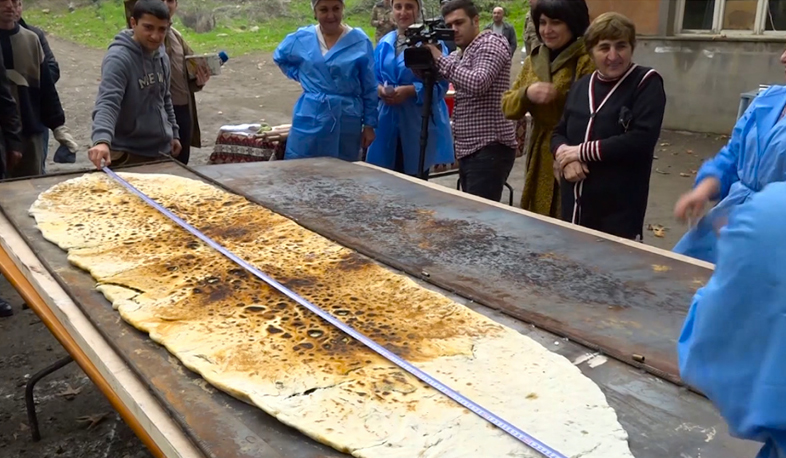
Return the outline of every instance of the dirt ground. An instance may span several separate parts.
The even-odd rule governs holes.
[[[0,454],[4,458],[24,457],[103,458],[144,458],[150,455],[101,394],[74,364],[50,376],[37,385],[36,397],[43,438],[38,444],[30,440],[24,404],[24,383],[31,375],[65,355],[64,351],[30,310],[22,310],[22,301],[8,283],[0,276],[0,296],[12,302],[17,313],[11,318],[0,320]],[[197,97],[204,148],[192,151],[192,164],[206,164],[220,125],[258,122],[263,119],[273,125],[289,122],[293,104],[300,92],[299,86],[284,77],[272,62],[270,54],[263,53],[230,59],[220,76],[213,79]],[[653,171],[647,223],[666,227],[665,236],[660,239],[649,233],[644,237],[647,243],[667,249],[672,247],[684,230],[671,216],[674,203],[681,193],[690,187],[701,160],[714,154],[726,140],[724,136],[663,132]],[[100,75],[100,67],[103,51],[89,49],[50,37],[50,44],[60,64],[62,77],[58,87],[69,125],[77,141],[88,150],[91,112]],[[524,165],[521,159],[516,165],[509,181],[514,188],[514,201],[518,202],[523,183]],[[83,151],[74,165],[48,164],[48,172],[85,169],[91,167]],[[78,418],[104,415],[92,428]],[[437,181],[446,186],[455,187],[455,176]],[[521,66],[517,61],[512,72],[516,73]],[[55,147],[50,144],[50,157]]]

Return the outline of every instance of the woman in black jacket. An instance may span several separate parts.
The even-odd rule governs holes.
[[[560,177],[562,219],[586,227],[629,239],[642,240],[654,150],[659,137],[666,101],[662,78],[655,70],[632,63],[636,33],[634,23],[618,13],[607,13],[600,16],[590,25],[585,35],[585,45],[597,68],[594,73],[579,80],[572,87],[568,96],[563,116],[553,135],[551,146],[555,159],[555,171]],[[564,168],[572,162],[578,162],[583,166],[575,173],[576,167]]]

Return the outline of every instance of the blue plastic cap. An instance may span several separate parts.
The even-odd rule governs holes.
[[[229,58],[229,57],[225,51],[220,51],[218,54],[218,55],[222,62],[227,62]]]

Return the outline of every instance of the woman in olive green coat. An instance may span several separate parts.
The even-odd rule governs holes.
[[[552,133],[561,118],[568,91],[573,82],[594,71],[594,64],[586,52],[582,37],[590,22],[587,6],[583,0],[539,0],[532,10],[533,21],[536,25],[538,37],[543,44],[532,50],[512,88],[503,95],[502,108],[507,119],[520,120],[529,112],[533,122],[521,208],[540,214],[560,218],[560,203],[559,182],[555,177],[552,154],[550,148]],[[574,167],[584,167],[578,161]]]

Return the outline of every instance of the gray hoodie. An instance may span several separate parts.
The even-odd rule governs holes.
[[[141,156],[155,157],[162,153],[170,153],[172,138],[180,139],[170,95],[170,63],[163,46],[153,53],[146,52],[142,46],[133,39],[131,30],[124,30],[116,36],[102,62],[102,76],[93,113],[92,144],[107,143],[112,151],[125,152]]]

